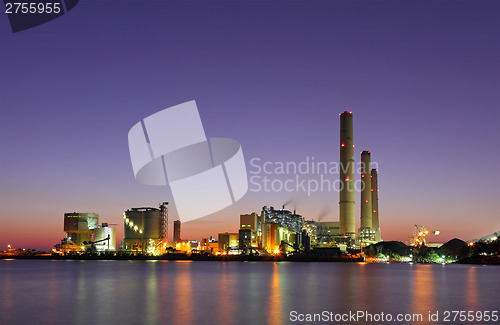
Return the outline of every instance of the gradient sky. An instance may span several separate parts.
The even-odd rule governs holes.
[[[359,152],[367,148],[379,166],[379,208],[383,239],[408,241],[415,223],[425,225],[431,230],[440,229],[441,235],[429,240],[442,242],[457,236],[467,241],[500,230],[498,208],[500,176],[498,169],[500,141],[500,3],[496,1],[181,1],[81,1],[71,12],[46,24],[13,35],[5,13],[0,16],[0,246],[50,248],[64,237],[62,215],[66,212],[97,212],[101,222],[117,223],[119,242],[123,231],[122,211],[132,207],[155,206],[162,201],[171,201],[170,220],[177,216],[169,187],[144,186],[134,180],[126,137],[131,126],[150,114],[185,101],[196,99],[207,137],[231,137],[241,142],[247,164],[254,156],[266,161],[303,161],[307,156],[324,161],[338,161],[339,113],[348,109],[354,113],[355,160],[360,161]],[[196,239],[238,229],[239,213],[259,212],[263,205],[281,206],[285,202],[308,219],[338,220],[338,193],[256,193],[250,192],[234,205],[209,216],[182,225],[183,239]],[[360,204],[356,205],[356,223],[358,228]]]

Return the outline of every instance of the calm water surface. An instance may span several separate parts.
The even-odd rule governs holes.
[[[372,313],[422,313],[425,321],[429,311],[462,310],[500,310],[500,267],[494,266],[334,263],[203,262],[153,261],[86,261],[0,260],[0,325],[19,324],[200,324],[298,324],[290,321],[290,312],[295,310],[299,313],[320,313],[325,310],[337,313],[362,310]],[[425,324],[430,322],[424,322],[406,322],[405,324]],[[363,324],[364,322],[344,322],[340,324]],[[469,324],[466,322],[448,322],[444,324]],[[482,321],[471,324],[487,324]]]

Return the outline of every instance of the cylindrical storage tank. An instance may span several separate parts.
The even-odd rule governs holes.
[[[143,232],[143,210],[135,209],[125,211],[124,230],[124,239],[140,239],[142,236],[141,232]]]
[[[154,239],[156,240],[161,238],[161,210],[157,209],[150,209],[152,210],[147,210],[143,212],[143,233],[142,237],[145,239]]]
[[[116,228],[107,226],[107,224],[103,224],[102,227],[96,228],[94,231],[94,241],[96,242],[104,239],[104,241],[95,244],[98,251],[112,251],[116,250]],[[109,240],[105,240],[108,236],[109,234]]]
[[[92,230],[98,226],[98,214],[92,213],[78,213],[75,212],[71,213],[64,213],[64,232],[87,231]]]
[[[67,238],[72,242],[78,245],[82,246],[84,241],[87,242],[92,240],[93,231],[98,225],[98,214],[92,213],[78,213],[75,212],[71,213],[64,213],[64,230],[67,234]]]

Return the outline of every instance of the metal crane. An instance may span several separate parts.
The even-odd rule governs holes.
[[[427,244],[425,238],[429,233],[429,231],[425,226],[419,225],[415,225],[413,232],[413,234],[410,238],[411,240],[410,244],[411,246],[420,247]],[[435,235],[439,235],[440,231],[431,231],[431,233]]]

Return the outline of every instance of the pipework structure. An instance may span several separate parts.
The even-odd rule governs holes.
[[[340,184],[341,188],[339,194],[339,209],[340,235],[351,238],[355,238],[355,202],[354,179],[354,157],[353,150],[354,146],[353,141],[353,117],[352,112],[344,111],[340,116]]]

